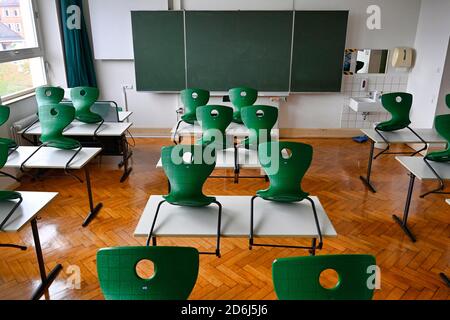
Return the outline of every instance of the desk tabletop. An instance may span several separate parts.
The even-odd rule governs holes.
[[[19,231],[30,221],[38,215],[40,211],[50,203],[59,193],[53,192],[20,192],[23,198],[23,202],[16,210],[3,228],[2,232],[15,232]],[[2,221],[14,206],[17,201],[2,201],[0,204],[0,221]]]
[[[202,129],[198,123],[192,125],[187,123],[182,122],[177,132],[178,135],[183,137],[186,136],[200,136],[202,133]],[[226,130],[226,135],[240,137],[240,138],[249,136],[249,129],[244,126],[243,124],[231,123]],[[273,138],[279,138],[279,129],[274,129],[270,132]],[[175,125],[171,131],[172,136],[174,134],[176,127]]]
[[[271,202],[256,198],[255,203],[254,229],[256,237],[305,237],[309,238],[318,236],[311,204],[307,201],[293,204],[286,204]],[[165,203],[161,207],[155,229],[155,236],[180,237],[216,237],[217,229],[218,207],[214,204],[207,207],[197,208],[175,206]],[[225,237],[248,237],[250,228],[250,196],[216,196],[217,200],[223,205],[221,234]],[[134,233],[135,237],[148,237],[158,203],[163,200],[162,196],[155,195],[150,197]],[[318,217],[323,237],[337,237],[337,233],[317,197],[312,197],[316,205]]]
[[[119,110],[118,115],[119,122],[123,122],[127,120],[133,113],[134,112],[128,111],[120,111]]]
[[[433,173],[424,162],[423,157],[411,157],[401,156],[396,158],[407,170],[413,174],[420,180],[438,180]],[[429,161],[434,170],[445,180],[450,180],[450,163],[441,163]]]
[[[384,132],[382,133],[391,144],[396,143],[421,143],[420,139],[417,138],[410,130],[406,129],[396,131],[392,132]],[[428,143],[444,143],[447,141],[439,135],[434,129],[412,129]],[[384,141],[380,135],[373,129],[361,129],[361,131],[376,143],[384,143]]]
[[[67,126],[63,133],[64,136],[94,136],[95,131],[99,124],[88,124],[76,121],[74,121],[68,126]],[[132,123],[124,122],[117,123],[111,122],[105,122],[100,128],[97,132],[97,136],[110,136],[119,137],[123,135],[132,125]],[[26,134],[30,135],[39,136],[42,134],[41,126],[40,123],[37,123],[27,130]],[[18,133],[21,134],[24,130]]]
[[[447,204],[449,204],[450,206],[450,199],[448,199],[446,200]]]
[[[240,168],[245,169],[262,169],[258,159],[257,152],[258,151],[245,149],[243,148],[238,148],[238,161]],[[218,151],[216,156],[216,169],[234,169],[234,148],[229,148],[229,149]],[[162,163],[161,159],[157,162],[156,168],[162,168]]]
[[[30,159],[26,162],[25,167],[31,169],[65,169],[66,164],[77,150],[63,150],[47,147],[43,147]],[[39,147],[21,146],[9,156],[4,168],[20,168],[22,163]],[[71,163],[69,169],[81,169],[101,152],[102,148],[83,148],[77,155]]]

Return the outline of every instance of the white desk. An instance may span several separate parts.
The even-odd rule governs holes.
[[[449,204],[450,206],[450,199],[448,199],[446,200],[447,204]]]
[[[133,113],[134,112],[126,111],[120,111],[119,110],[118,115],[119,122],[124,122],[128,120],[129,118]]]
[[[177,132],[178,137],[197,136],[202,136],[202,130],[199,124],[197,123],[193,125],[188,123],[182,122]],[[226,135],[232,136],[236,137],[241,138],[249,136],[249,130],[243,124],[239,124],[232,122],[226,130]],[[274,139],[279,137],[279,129],[272,129],[271,134]],[[171,129],[171,134],[174,135],[176,129],[176,125]]]
[[[280,237],[313,238],[318,236],[311,204],[307,201],[294,204],[283,204],[256,199],[255,210],[254,231],[255,237]],[[217,206],[213,205],[201,208],[195,208],[175,206],[165,203],[160,210],[154,232],[156,237],[217,237]],[[225,237],[248,238],[250,231],[250,196],[216,196],[217,200],[223,205],[221,234]],[[162,196],[155,195],[150,197],[134,233],[135,237],[148,237],[158,203],[163,200]],[[337,233],[317,197],[312,197],[316,205],[320,227],[324,237],[337,237]]]
[[[393,219],[398,223],[403,230],[414,243],[417,240],[410,230],[407,224],[408,217],[411,203],[415,180],[417,178],[422,181],[431,181],[438,180],[437,178],[426,164],[422,157],[395,157],[405,169],[409,171],[410,179],[404,211],[402,219],[395,215],[393,215]],[[440,163],[429,161],[429,162],[432,167],[443,180],[450,180],[450,163]]]
[[[53,169],[66,170],[66,163],[69,161],[76,151],[74,150],[60,150],[55,148],[43,147],[26,162],[23,167],[25,169]],[[85,173],[88,196],[89,201],[90,211],[85,220],[82,226],[86,227],[99,212],[103,205],[101,202],[94,207],[89,169],[87,165],[91,160],[101,152],[101,148],[83,148],[69,165],[68,170],[79,170],[84,169]],[[21,168],[24,161],[30,157],[39,147],[20,147],[10,154],[4,168]]]
[[[79,136],[90,137],[94,136],[105,137],[119,137],[123,135],[132,125],[132,123],[120,123],[106,122],[98,129],[97,133],[95,133],[98,127],[98,124],[88,124],[76,121],[74,121],[66,127],[63,133],[64,136],[69,136],[74,137]],[[40,136],[42,133],[42,131],[40,123],[37,123],[25,131],[24,129],[18,134],[24,134],[36,136]]]
[[[390,153],[385,153],[387,149],[374,156],[375,144],[381,143],[385,144],[385,140],[373,129],[361,129],[362,133],[369,137],[371,144],[367,172],[366,176],[360,176],[360,178],[370,191],[374,193],[377,192],[371,180],[372,168],[372,161],[382,154],[388,154]],[[392,132],[382,132],[383,135],[390,144],[407,144],[422,143],[422,141],[408,129],[404,129]],[[414,129],[415,132],[428,144],[446,143],[446,140],[439,136],[435,129]],[[411,154],[413,155],[417,154],[419,152],[415,152]],[[393,153],[397,155],[401,153]]]
[[[37,217],[40,211],[46,207],[57,195],[57,193],[51,192],[20,192],[23,198],[23,202],[21,204],[16,210],[2,230],[4,232],[18,232],[29,222],[31,224],[38,264],[41,278],[41,283],[33,294],[32,299],[36,300],[45,294],[48,296],[48,289],[63,268],[59,263],[47,276],[37,225]],[[4,219],[9,211],[14,207],[15,201],[2,201],[0,204],[0,222]],[[0,251],[5,249],[0,247]]]
[[[106,122],[99,127],[98,124],[88,124],[77,121],[74,121],[66,127],[63,133],[64,136],[72,137],[79,141],[84,147],[90,147],[94,145],[103,147],[102,154],[108,156],[121,156],[122,160],[119,164],[120,168],[124,167],[124,172],[120,180],[123,183],[128,177],[132,170],[132,169],[129,165],[129,160],[132,155],[132,151],[130,151],[126,137],[126,133],[133,124],[126,122],[114,123],[116,122]],[[23,135],[21,136],[30,135],[34,137],[34,141],[29,141],[34,143],[34,145],[38,145],[37,137],[41,135],[42,131],[40,123],[38,122],[29,128],[18,132]]]

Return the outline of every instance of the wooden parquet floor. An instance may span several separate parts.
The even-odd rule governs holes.
[[[364,253],[374,254],[381,269],[381,289],[376,291],[375,299],[450,299],[450,290],[439,278],[440,271],[450,274],[449,261],[450,209],[443,196],[433,195],[423,200],[418,198],[419,193],[435,185],[417,182],[410,214],[410,225],[419,240],[414,245],[391,218],[392,213],[402,214],[409,179],[406,172],[391,155],[374,162],[374,181],[379,190],[377,194],[369,193],[358,178],[366,171],[369,144],[357,144],[348,139],[305,139],[301,141],[313,144],[315,151],[313,164],[304,181],[304,189],[319,197],[340,236],[334,239],[326,239],[321,254]],[[118,183],[122,172],[117,167],[118,158],[104,157],[101,164],[95,162],[90,165],[95,201],[104,202],[104,208],[87,229],[80,226],[88,210],[85,186],[69,177],[51,177],[37,182],[25,181],[19,190],[28,191],[59,191],[59,196],[41,214],[39,228],[47,269],[51,270],[58,263],[62,263],[64,270],[50,289],[51,299],[103,299],[97,280],[95,258],[97,250],[101,247],[143,245],[146,240],[133,238],[133,232],[149,196],[166,192],[166,181],[163,173],[155,169],[161,146],[170,144],[169,139],[137,139],[133,160],[133,172],[125,184]],[[271,264],[275,258],[308,254],[303,250],[260,248],[249,251],[247,239],[224,239],[222,243],[222,259],[201,255],[200,275],[190,299],[275,299],[271,275]],[[0,299],[28,299],[40,280],[33,245],[31,230],[29,226],[17,234],[0,233],[0,243],[18,243],[30,246],[26,252],[10,249],[0,249]],[[205,193],[212,195],[252,195],[267,184],[261,179],[244,179],[236,186],[231,180],[211,179],[205,184]],[[214,248],[214,239],[160,239],[159,244],[193,246],[203,250]],[[81,289],[66,288],[72,265],[81,270]],[[272,242],[291,244],[306,244],[305,240],[273,239]]]

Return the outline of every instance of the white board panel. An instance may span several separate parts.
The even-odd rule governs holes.
[[[131,18],[131,11],[146,10],[168,10],[168,0],[89,0],[89,7],[93,41],[94,58],[98,60],[134,60]]]

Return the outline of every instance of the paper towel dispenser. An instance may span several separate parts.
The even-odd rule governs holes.
[[[413,49],[409,48],[396,48],[393,50],[392,59],[392,66],[398,68],[410,68],[412,65],[413,58],[412,60],[413,53]]]

